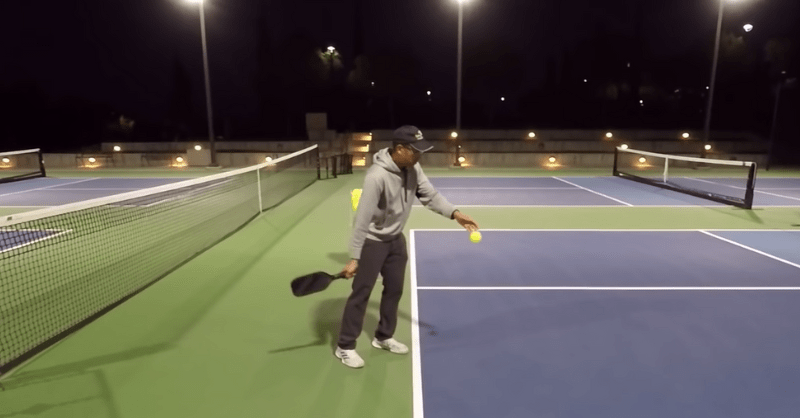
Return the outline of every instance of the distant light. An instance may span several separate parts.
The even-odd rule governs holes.
[[[6,157],[5,156],[2,160],[2,162],[7,164],[10,163],[10,159]]]
[[[119,146],[114,146],[113,149],[116,153],[117,152],[121,151],[121,147]]]
[[[690,136],[690,134],[686,132],[682,134],[682,136],[684,139],[688,139]]]
[[[780,74],[785,75],[786,73],[786,71],[784,70],[780,72],[782,73]]]
[[[375,82],[371,82],[371,86],[375,87],[373,86],[375,86]]]
[[[627,64],[628,69],[629,68],[631,67],[631,63],[629,61]]]
[[[614,135],[610,132],[609,132],[605,134],[606,138],[612,138],[613,136]]]
[[[705,150],[711,150],[712,146],[710,145],[705,145]]]
[[[371,136],[373,136],[373,133],[371,132],[368,134]]]
[[[586,83],[588,82],[588,79],[585,79],[583,80],[585,84]]]
[[[534,132],[530,132],[528,135],[529,138],[534,138],[536,136]]]
[[[184,160],[183,158],[179,156],[179,157],[176,158],[176,160],[178,163],[182,163]]]
[[[95,163],[96,161],[97,160],[93,157],[91,157],[87,160],[91,163]]]
[[[427,91],[427,95],[430,96],[431,95],[431,91]]]
[[[463,147],[460,145],[457,147],[460,149]]]
[[[628,149],[628,145],[627,144],[623,144],[619,147],[622,149]]]
[[[452,137],[450,138],[457,138],[458,136],[459,135],[455,132],[452,132],[450,136]]]
[[[680,89],[677,89],[673,92],[677,94],[678,93],[680,93]]]
[[[201,145],[195,145],[194,149],[197,151],[200,151],[202,149]]]
[[[711,88],[708,86],[706,86],[706,89],[708,90]]]
[[[501,101],[505,101],[505,98],[503,97],[501,97]]]
[[[745,24],[743,27],[746,32],[751,32],[753,29],[754,28],[752,24]]]
[[[268,156],[265,158],[266,163],[267,162],[271,162],[272,160],[272,158]]]
[[[640,104],[643,104],[643,100],[640,100]]]
[[[465,157],[461,156],[463,157],[459,157],[458,160],[458,162],[463,163],[466,161]]]
[[[332,54],[335,50],[335,47],[331,46],[330,45],[327,49],[329,53],[330,51]]]
[[[638,163],[646,163],[646,161],[647,161],[645,157],[640,157],[638,161],[640,162]]]
[[[555,163],[556,162],[556,158],[554,156],[550,156],[552,157],[549,157],[548,161],[551,163]]]

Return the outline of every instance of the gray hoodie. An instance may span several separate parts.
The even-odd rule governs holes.
[[[373,164],[367,171],[355,218],[350,245],[350,256],[354,259],[360,259],[363,245],[366,238],[379,241],[391,241],[401,234],[411,211],[415,196],[427,208],[448,218],[452,217],[455,207],[436,191],[424,173],[419,163],[410,168],[401,170],[395,163],[389,153],[389,147],[379,151],[374,155]]]

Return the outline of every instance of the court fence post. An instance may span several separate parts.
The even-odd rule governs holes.
[[[316,150],[316,156],[317,174],[318,180],[321,180],[321,169],[320,164],[321,164],[320,160],[320,156],[319,147],[317,147]]]

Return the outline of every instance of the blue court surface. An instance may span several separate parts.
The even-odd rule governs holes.
[[[503,178],[439,177],[431,178],[432,184],[453,204],[464,207],[491,207],[504,206],[508,207],[569,206],[585,207],[659,206],[678,207],[723,206],[718,203],[684,194],[615,177],[511,177]],[[0,207],[39,207],[60,205],[153,187],[185,180],[181,178],[38,178],[20,182],[0,184]],[[800,207],[800,178],[765,178],[758,180],[754,200],[754,206],[769,207]],[[735,196],[743,196],[744,192],[739,186],[741,179],[686,179],[700,183],[697,187]]]
[[[17,182],[0,184],[0,207],[32,207],[55,206],[98,198],[167,184],[185,180],[185,178],[36,178]]]
[[[453,204],[464,207],[497,206],[672,206],[723,206],[715,202],[617,177],[553,177],[482,178],[458,177],[438,177],[430,179],[432,184]],[[800,178],[764,178],[757,180],[753,205],[764,207],[800,207]],[[744,190],[741,179],[719,178],[680,179],[684,186],[736,197],[744,197]]]
[[[414,418],[477,417],[699,417],[708,418],[797,417],[800,410],[800,322],[800,231],[596,230],[484,230],[481,244],[471,244],[463,230],[413,230],[410,237],[412,309],[420,324],[413,326]]]

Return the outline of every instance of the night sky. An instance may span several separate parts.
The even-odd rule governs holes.
[[[177,56],[189,70],[196,107],[204,109],[204,90],[198,5],[181,0],[90,0],[38,2],[17,0],[2,2],[0,83],[7,85],[22,79],[36,81],[50,98],[72,95],[107,103],[149,118],[160,118],[167,111],[173,65]],[[418,58],[436,96],[455,96],[457,29],[457,5],[455,0],[332,0],[320,1],[286,0],[206,0],[206,18],[214,111],[246,118],[256,113],[257,99],[253,92],[253,79],[257,66],[258,17],[263,16],[272,41],[278,44],[294,33],[305,33],[322,47],[335,45],[349,67],[353,57],[355,8],[359,2],[363,19],[364,50],[368,52],[386,48],[405,48]],[[639,32],[648,58],[666,59],[692,51],[711,52],[716,21],[717,0],[643,0],[641,22],[636,16],[635,0],[472,0],[465,7],[464,54],[475,44],[500,45],[522,52],[527,60],[525,88],[539,87],[544,81],[545,61],[591,36],[593,27],[602,26],[634,37]],[[751,36],[764,39],[797,30],[800,4],[797,0],[741,0],[728,6],[726,20],[751,22],[756,28]]]

